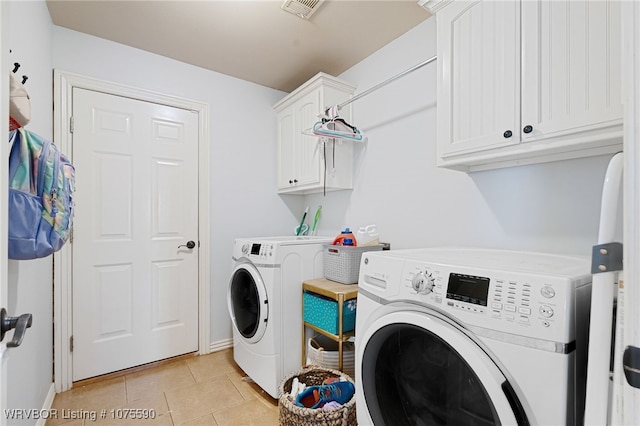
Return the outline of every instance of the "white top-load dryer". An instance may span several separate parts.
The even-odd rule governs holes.
[[[273,237],[239,238],[235,240],[233,255],[234,268],[229,282],[227,295],[229,312],[233,323],[234,360],[257,384],[274,398],[278,398],[278,387],[285,376],[300,369],[302,362],[302,285],[304,280],[323,277],[323,249],[325,244],[331,244],[334,238],[314,236],[290,237],[291,236]]]
[[[588,325],[591,285],[589,258],[501,250],[453,248],[423,249],[364,253],[361,260],[356,327],[356,390],[358,423],[362,425],[447,424],[573,425],[581,423],[584,407]]]

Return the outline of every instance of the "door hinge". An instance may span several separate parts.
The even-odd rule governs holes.
[[[74,133],[74,118],[72,115],[70,118],[69,129],[70,129],[70,133]]]
[[[73,334],[70,338],[70,352],[72,353],[74,349],[74,339]]]

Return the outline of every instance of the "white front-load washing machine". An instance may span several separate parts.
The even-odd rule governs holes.
[[[302,285],[304,280],[322,277],[324,273],[323,266],[323,246],[332,243],[332,237],[278,237],[241,238],[235,240],[233,254],[234,267],[228,286],[227,297],[228,307],[232,321],[234,360],[251,379],[274,398],[278,398],[278,387],[285,376],[301,368],[302,361]]]
[[[487,249],[432,248],[381,252],[365,252],[361,260],[356,322],[356,388],[358,425],[581,425],[584,407],[588,326],[591,286],[590,263],[589,258]]]

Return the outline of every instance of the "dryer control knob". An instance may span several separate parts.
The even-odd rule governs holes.
[[[419,272],[415,274],[412,280],[412,288],[419,294],[429,294],[433,290],[435,283],[433,276],[424,272]]]

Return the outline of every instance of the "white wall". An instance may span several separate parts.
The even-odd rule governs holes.
[[[307,200],[313,212],[317,204],[323,204],[319,233],[335,235],[346,225],[352,228],[376,222],[382,240],[390,243],[395,249],[447,245],[466,245],[583,254],[590,254],[592,245],[596,243],[601,189],[609,156],[598,157],[468,174],[436,167],[436,63],[434,62],[353,103],[354,124],[368,135],[368,143],[356,145],[354,190],[309,196]],[[339,76],[358,87],[357,94],[437,54],[435,19],[431,18]]]
[[[231,326],[226,303],[226,288],[232,269],[231,252],[234,238],[244,236],[273,235],[292,231],[302,198],[283,199],[276,194],[276,124],[272,107],[285,93],[193,66],[143,51],[60,27],[53,26],[53,66],[57,69],[99,79],[208,103],[211,111],[210,124],[211,164],[211,313],[211,339],[213,344],[231,338]]]
[[[33,313],[33,326],[28,330],[21,346],[10,350],[7,366],[8,376],[8,408],[25,409],[38,409],[42,408],[53,381],[52,290],[52,256],[43,259],[24,261],[8,261],[8,313],[15,316],[24,313]],[[12,1],[9,6],[9,46],[11,50],[10,61],[21,63],[18,76],[27,75],[28,79],[25,85],[31,100],[31,121],[26,128],[48,139],[52,139],[52,114],[51,33],[51,21],[45,1]],[[11,424],[32,424],[35,420],[27,420],[22,423],[12,419]]]
[[[284,93],[135,49],[51,25],[44,1],[12,3],[11,13],[13,54],[30,78],[26,86],[32,96],[34,120],[29,128],[46,136],[52,135],[51,108],[51,67],[66,71],[211,104],[211,273],[212,343],[232,337],[226,305],[226,288],[232,265],[230,257],[233,239],[240,236],[290,234],[306,204],[313,213],[318,203],[323,205],[319,234],[334,235],[345,225],[353,227],[376,222],[382,238],[396,248],[459,244],[588,254],[596,239],[600,193],[608,156],[470,174],[435,168],[436,72],[434,63],[354,103],[354,123],[368,134],[369,142],[356,146],[354,190],[302,197],[276,195],[276,125],[272,107]],[[34,312],[34,325],[24,344],[24,357],[11,356],[9,406],[17,408],[41,407],[51,376],[51,260],[10,263],[10,312]],[[363,91],[435,54],[435,20],[431,18],[340,76]]]

